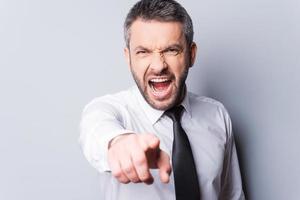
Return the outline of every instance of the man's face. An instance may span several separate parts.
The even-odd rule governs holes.
[[[130,38],[129,49],[125,47],[125,54],[133,76],[137,86],[147,102],[155,109],[164,110],[168,109],[181,102],[185,93],[185,82],[189,68],[194,62],[196,51],[196,46],[194,43],[188,48],[184,34],[182,31],[182,24],[178,22],[161,22],[153,20],[149,21],[145,21],[138,19],[132,25],[130,29]]]

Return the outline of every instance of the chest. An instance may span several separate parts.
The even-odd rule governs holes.
[[[192,119],[185,115],[184,114],[181,124],[189,139],[193,154],[198,174],[201,178],[200,182],[216,182],[216,180],[220,178],[222,172],[226,141],[226,132],[222,129],[220,125],[209,119],[196,118]],[[138,134],[145,133],[155,134],[160,140],[160,148],[166,152],[167,152],[170,157],[172,156],[173,132],[173,124],[172,120],[165,116],[162,116],[156,123],[152,124],[150,119],[144,113],[131,111],[128,115],[128,120],[124,123],[125,128],[133,131]]]

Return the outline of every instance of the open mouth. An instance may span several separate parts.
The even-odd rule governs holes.
[[[149,80],[149,84],[151,89],[151,94],[152,92],[153,96],[159,100],[161,100],[169,97],[171,93],[171,89],[172,79],[170,78],[153,78]]]

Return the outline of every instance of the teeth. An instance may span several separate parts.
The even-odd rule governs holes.
[[[149,81],[158,83],[161,82],[165,82],[169,80],[165,78],[156,78],[152,79]]]

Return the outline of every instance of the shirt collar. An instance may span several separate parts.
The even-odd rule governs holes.
[[[190,106],[189,93],[187,90],[184,98],[181,104],[185,109],[185,110],[190,118],[192,117],[192,114]]]
[[[143,96],[136,85],[133,88],[133,92],[141,106],[145,114],[151,122],[152,126],[153,125],[161,118],[165,111],[156,109],[150,106],[144,98]],[[184,99],[181,104],[183,106],[190,117],[192,116],[191,113],[190,107],[189,98],[188,92],[186,92]]]

